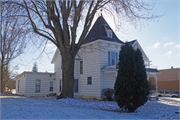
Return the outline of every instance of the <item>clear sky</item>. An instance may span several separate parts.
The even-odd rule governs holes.
[[[124,22],[124,26],[123,27],[126,31],[124,32],[115,30],[114,24],[110,22],[112,21],[104,17],[108,23],[112,28],[117,36],[118,36],[120,40],[124,41],[130,41],[136,39],[137,39],[146,54],[151,62],[152,66],[153,67],[159,69],[169,69],[172,65],[175,69],[180,67],[180,13],[180,0],[158,0],[155,7],[154,12],[155,14],[160,15],[164,14],[163,16],[152,21],[146,22],[144,22],[144,26],[140,27],[140,26],[135,27]],[[13,66],[18,65],[19,69],[20,70],[15,70],[14,72],[20,73],[24,71],[31,71],[33,66],[34,62],[37,62],[38,66],[38,71],[41,72],[54,72],[54,66],[51,62],[53,56],[56,49],[56,48],[53,44],[49,42],[46,47],[46,52],[51,53],[47,56],[44,52],[41,56],[39,56],[43,48],[43,46],[41,46],[42,48],[36,51],[35,47],[32,48],[27,51],[19,57],[17,59],[13,60],[11,65]]]

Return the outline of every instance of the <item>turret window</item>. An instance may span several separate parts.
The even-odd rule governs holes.
[[[107,37],[112,38],[112,30],[107,30]]]
[[[108,63],[109,67],[111,65],[117,65],[118,61],[118,53],[116,52],[112,52],[108,51]]]

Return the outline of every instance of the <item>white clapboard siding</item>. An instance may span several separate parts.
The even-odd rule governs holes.
[[[55,79],[54,81],[55,76],[54,74],[46,73],[36,73],[32,72],[30,73],[26,73],[26,82],[25,87],[26,85],[25,89],[26,87],[25,92],[25,96],[42,96],[46,95],[50,93],[52,93],[52,92],[49,91],[50,83],[50,81],[53,81],[53,93],[55,92]],[[36,92],[35,90],[36,80],[41,80],[40,88],[40,92]]]
[[[79,79],[80,71],[80,61],[82,60],[75,60],[74,69],[74,77],[75,79]]]
[[[61,61],[62,59],[60,54],[59,53],[55,62],[54,67],[56,75],[55,86],[55,92],[58,94],[60,94],[60,79],[61,81],[61,88],[62,86],[62,73],[61,64],[62,62]],[[74,75],[75,79],[79,79],[80,69],[80,60],[75,60],[74,71]]]
[[[91,50],[93,49],[87,49],[82,51],[86,51],[84,52],[80,51],[81,55],[81,59],[83,60],[83,74],[80,74],[79,79],[79,95],[83,97],[90,98],[99,98],[99,100],[101,95],[100,90],[100,51],[97,49]],[[87,82],[87,77],[92,77],[92,85],[88,85]]]
[[[1,62],[0,63],[0,80],[1,78]],[[1,57],[0,60],[1,61]]]
[[[62,58],[61,60],[61,55],[59,53],[55,62],[54,67],[55,70],[54,70],[56,74],[56,79],[58,79],[62,78],[62,73],[61,64]]]
[[[114,85],[116,78],[115,73],[106,73],[105,76],[104,84],[104,88],[110,88],[114,89]]]
[[[59,53],[55,62],[54,67],[55,70],[54,70],[56,74],[55,79],[55,92],[58,94],[60,94],[59,88],[60,86],[60,79],[62,82],[62,72],[61,65],[62,61],[60,53]],[[61,83],[61,85],[62,85],[62,84]]]
[[[26,76],[27,75],[23,74],[16,80],[16,94],[21,95],[25,95],[25,84],[26,80],[25,82]],[[19,82],[19,92],[18,89],[18,80]]]
[[[112,45],[112,42],[108,43],[107,42],[103,42],[102,45],[100,52],[100,68],[103,69],[103,67],[108,66],[108,51],[118,53],[118,57],[119,57],[119,53],[121,49],[121,44],[115,44],[113,43]],[[100,74],[101,78],[101,92],[102,90],[102,89],[107,88],[112,88],[114,87],[114,83],[116,78],[115,76],[115,72],[109,73],[105,73],[101,71],[101,76]],[[106,49],[103,49],[105,45]]]

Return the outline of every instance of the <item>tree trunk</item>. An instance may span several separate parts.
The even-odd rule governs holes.
[[[67,53],[69,54],[65,53],[67,54],[61,54],[62,56],[62,78],[63,86],[61,94],[56,98],[58,99],[70,97],[70,98],[74,97],[73,86],[74,88],[74,55],[73,57],[72,53]]]
[[[3,84],[3,89],[2,93],[5,93],[6,91],[6,83],[8,83],[4,81]]]
[[[0,77],[1,81],[1,87],[0,85],[1,89],[0,88],[1,91],[0,92],[3,93],[3,65],[1,63],[1,69],[0,67],[1,71],[1,79]]]

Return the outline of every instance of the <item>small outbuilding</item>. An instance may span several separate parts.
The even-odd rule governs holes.
[[[15,78],[16,82],[16,94],[27,96],[46,96],[47,94],[54,93],[54,87],[55,73],[39,72],[24,72],[22,73]]]

